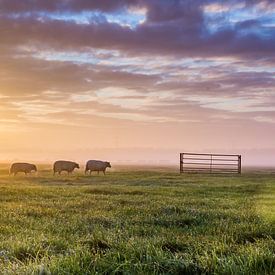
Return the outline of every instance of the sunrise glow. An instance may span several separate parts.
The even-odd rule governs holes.
[[[193,1],[191,6],[189,1],[68,1],[63,5],[56,1],[25,1],[1,0],[0,5],[0,137],[1,161],[20,160],[52,161],[56,158],[68,158],[81,161],[90,158],[107,158],[112,162],[176,163],[179,151],[217,152],[244,154],[246,165],[275,165],[275,66],[275,4],[271,1]]]

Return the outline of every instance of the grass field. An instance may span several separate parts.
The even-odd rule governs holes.
[[[238,176],[182,175],[170,169],[154,169],[150,170],[136,169],[119,169],[106,175],[85,176],[79,173],[72,176],[53,177],[47,167],[36,176],[23,176],[11,177],[7,175],[7,167],[2,165],[0,172],[0,274],[160,274],[274,274],[275,264],[275,173],[249,173]]]

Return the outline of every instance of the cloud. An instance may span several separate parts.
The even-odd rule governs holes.
[[[25,12],[46,11],[50,12],[59,11],[67,11],[74,12],[72,11],[78,12],[86,10],[113,11],[123,7],[128,6],[134,5],[138,3],[138,1],[132,0],[117,0],[113,1],[103,0],[99,1],[79,0],[64,0],[60,1],[50,0],[44,1],[34,0],[36,1],[30,0],[23,1],[11,0],[1,0],[0,3],[2,12],[10,12],[8,13],[17,12]]]
[[[261,20],[243,20],[241,16],[233,25],[222,25],[213,33],[208,30],[206,18],[203,9],[203,1],[174,1],[112,1],[113,5],[109,5],[104,1],[72,1],[42,4],[38,0],[37,4],[14,4],[5,2],[1,5],[6,12],[1,15],[0,22],[1,26],[0,33],[4,44],[21,45],[33,45],[40,48],[47,47],[55,49],[80,50],[87,48],[98,48],[113,49],[126,52],[130,54],[169,54],[185,56],[221,56],[232,55],[257,58],[274,55],[274,28],[259,25],[259,30],[264,32],[264,35],[251,31],[251,23],[260,24]],[[104,11],[108,6],[109,12],[113,12],[117,8],[129,9],[129,6],[144,6],[147,10],[146,20],[141,24],[137,25],[135,29],[119,24],[119,20],[114,23],[106,21],[90,22],[90,24],[79,24],[73,21],[67,21],[65,14],[62,21],[51,19],[50,12],[54,10],[61,13],[66,11],[77,12],[81,10],[97,10]],[[36,10],[45,10],[44,14],[37,14]]]
[[[275,101],[274,78],[275,47],[274,18],[275,9],[273,1],[188,1],[130,0],[107,1],[70,0],[66,1],[26,1],[0,0],[0,33],[1,37],[0,54],[0,129],[6,133],[13,132],[26,133],[21,144],[26,147],[30,138],[38,149],[40,141],[26,132],[33,133],[38,137],[45,134],[56,149],[60,145],[58,141],[63,131],[68,138],[64,146],[72,145],[77,138],[88,144],[92,135],[93,145],[114,146],[114,135],[128,146],[162,144],[167,143],[166,135],[179,146],[183,143],[191,147],[193,141],[201,147],[208,143],[215,147],[212,137],[213,133],[220,139],[220,146],[238,146],[237,130],[244,135],[241,142],[245,145],[246,128],[250,136],[255,135],[249,146],[257,146],[258,131],[269,131],[271,137],[274,132]],[[271,138],[265,137],[266,143],[273,145]],[[21,143],[9,136],[15,145]]]

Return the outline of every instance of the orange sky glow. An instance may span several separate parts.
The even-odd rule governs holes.
[[[68,1],[63,5],[55,4],[61,1],[29,1],[1,0],[0,7],[0,162],[23,161],[52,162],[57,159],[67,159],[83,162],[88,159],[102,159],[117,163],[177,164],[179,152],[195,152],[243,154],[244,165],[275,165],[275,8],[273,1],[223,1],[223,5],[218,1],[196,1],[192,4],[187,1],[83,1]]]

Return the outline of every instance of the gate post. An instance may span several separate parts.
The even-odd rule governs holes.
[[[242,160],[241,159],[241,155],[238,155],[238,173],[241,174],[241,164]]]
[[[210,173],[212,173],[212,169],[213,161],[213,155],[211,153],[211,157],[210,168]]]
[[[183,173],[183,153],[180,153],[180,173]]]

